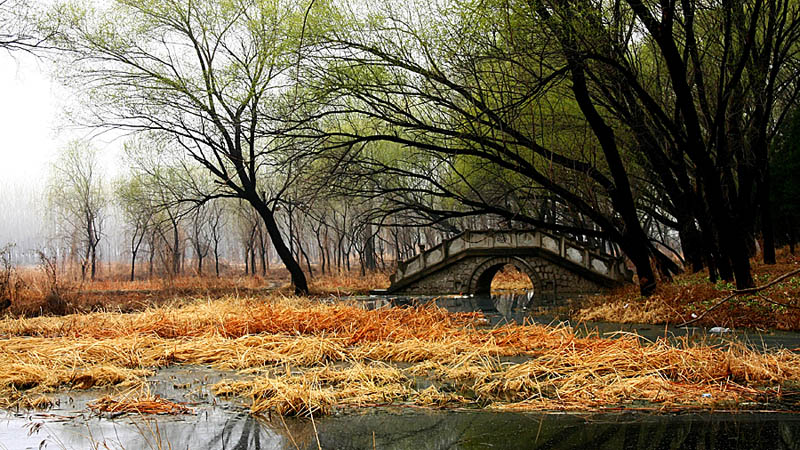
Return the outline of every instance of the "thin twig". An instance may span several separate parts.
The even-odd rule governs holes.
[[[787,308],[800,309],[800,306],[792,305],[779,302],[772,299],[758,292],[757,296],[769,303]]]
[[[684,327],[700,320],[713,310],[732,299],[741,295],[757,293],[758,292],[768,288],[786,279],[795,275],[800,274],[800,269],[796,269],[778,277],[766,284],[761,286],[739,290],[735,290],[729,295],[718,302],[696,317],[677,326],[680,327]],[[789,305],[781,305],[785,307]]]

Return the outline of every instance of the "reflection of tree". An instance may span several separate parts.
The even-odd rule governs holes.
[[[590,416],[507,413],[492,412],[402,411],[373,410],[315,420],[321,447],[342,449],[373,448],[373,431],[375,447],[385,449],[515,448],[564,449],[580,448],[619,449],[736,448],[749,449],[798,448],[795,439],[800,429],[800,420],[791,416],[749,415],[696,415],[686,416],[664,415],[637,415],[601,414]],[[288,428],[301,448],[317,448],[311,421],[287,420]],[[278,432],[286,433],[286,429],[270,424]]]
[[[205,410],[194,417],[178,418],[174,421],[167,420],[159,420],[156,429],[156,424],[152,424],[149,428],[158,431],[159,443],[164,444],[156,447],[134,445],[137,441],[126,438],[120,433],[120,441],[125,444],[125,449],[145,448],[202,449],[200,448],[235,450],[292,448],[291,441],[282,430],[269,423],[264,423],[257,418],[246,413],[233,413],[219,409]]]
[[[369,409],[314,419],[315,423],[308,419],[271,417],[257,418],[245,413],[234,413],[213,407],[194,416],[151,419],[119,422],[100,421],[91,423],[89,433],[79,435],[50,425],[47,432],[61,440],[64,448],[89,448],[87,439],[90,435],[95,443],[122,444],[125,449],[173,448],[178,449],[210,448],[231,450],[270,449],[317,449],[318,445],[324,449],[476,449],[491,448],[514,449],[758,449],[799,449],[800,418],[793,415],[737,413],[722,414],[661,415],[600,413],[591,415],[518,413],[482,411],[441,411],[410,409]]]

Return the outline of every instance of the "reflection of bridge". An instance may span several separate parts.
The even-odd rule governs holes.
[[[501,231],[466,231],[405,261],[399,262],[397,271],[391,278],[391,285],[384,293],[427,294],[463,293],[474,294],[488,293],[494,276],[505,264],[511,264],[529,276],[534,287],[536,299],[540,302],[554,301],[577,295],[594,293],[620,285],[631,280],[632,274],[625,266],[622,258],[599,252],[567,238],[537,230],[505,230]]]

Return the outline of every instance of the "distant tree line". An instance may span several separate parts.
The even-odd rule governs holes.
[[[61,258],[62,270],[72,266],[77,268],[80,279],[94,280],[99,273],[103,257],[100,244],[104,240],[123,245],[116,253],[128,257],[129,280],[194,275],[268,274],[271,265],[278,255],[274,252],[263,222],[254,209],[240,199],[220,198],[207,199],[196,193],[207,187],[211,180],[199,167],[190,168],[179,160],[180,154],[165,158],[170,153],[151,141],[134,139],[126,144],[125,165],[130,169],[114,180],[108,180],[99,163],[99,151],[87,142],[73,141],[63,149],[52,165],[46,196],[47,223],[55,224],[49,231],[50,245],[44,245]],[[286,196],[274,214],[292,254],[309,274],[390,269],[396,260],[408,258],[425,246],[440,242],[447,234],[444,229],[406,225],[399,226],[374,224],[371,217],[374,211],[344,200],[298,192]],[[111,255],[105,255],[105,261],[119,263]],[[116,227],[105,226],[110,222],[117,223]]]

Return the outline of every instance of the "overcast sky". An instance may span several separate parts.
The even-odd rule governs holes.
[[[47,62],[23,52],[10,53],[0,50],[0,135],[0,165],[3,169],[0,182],[26,183],[35,180],[40,182],[47,176],[49,164],[54,160],[58,152],[70,139],[84,138],[92,134],[91,130],[74,128],[62,118],[62,109],[69,104],[72,94],[51,79],[49,73],[52,69]],[[122,142],[106,137],[93,139],[93,144],[100,149],[106,174],[113,177],[121,168],[114,166]]]
[[[56,128],[60,107],[64,97],[55,84],[50,81],[44,64],[31,55],[19,52],[13,54],[0,50],[0,98],[2,102],[0,109],[0,165],[3,169],[2,176],[4,182],[26,181],[41,178],[48,163],[65,140],[57,135]]]
[[[43,194],[51,166],[58,153],[70,140],[90,136],[92,130],[72,128],[62,116],[63,107],[69,104],[71,94],[48,76],[51,70],[48,63],[24,52],[10,53],[0,49],[0,248],[7,243],[17,243],[22,251],[41,245],[46,215]],[[109,181],[125,169],[118,164],[121,145],[121,140],[113,141],[109,138],[95,138],[92,142],[100,151],[102,170],[105,180]]]

